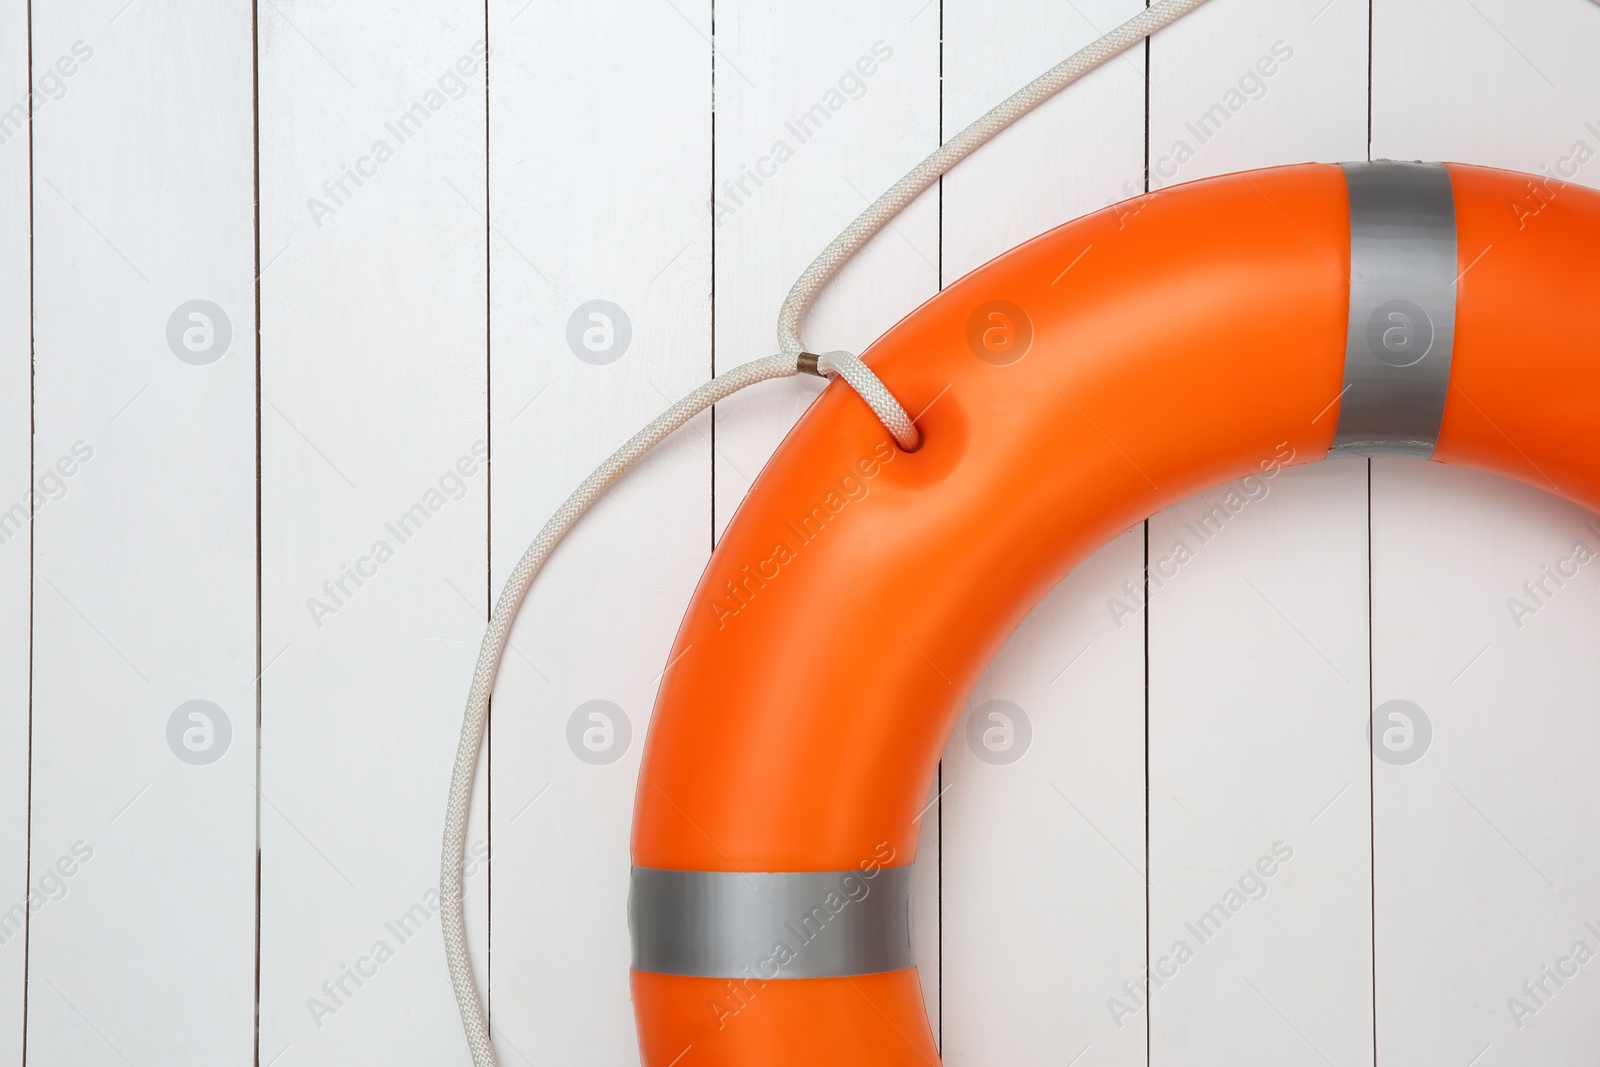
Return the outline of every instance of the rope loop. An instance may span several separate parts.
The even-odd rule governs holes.
[[[914,421],[878,376],[855,355],[845,351],[836,351],[818,355],[801,353],[799,367],[804,372],[809,364],[817,369],[809,372],[831,379],[842,378],[864,401],[905,452],[914,452],[922,446],[922,436]]]

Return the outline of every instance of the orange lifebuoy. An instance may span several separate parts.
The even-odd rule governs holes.
[[[1086,217],[1023,245],[959,281],[895,326],[864,357],[924,430],[923,448],[902,453],[858,397],[840,384],[826,389],[767,465],[714,553],[677,637],[652,720],[638,786],[633,841],[634,999],[644,1063],[657,1067],[926,1064],[939,1060],[909,949],[905,896],[932,774],[965,698],[994,652],[1040,597],[1102,543],[1161,508],[1228,478],[1339,453],[1420,455],[1517,478],[1594,509],[1600,502],[1600,362],[1590,349],[1600,268],[1600,194],[1551,180],[1472,166],[1381,165],[1280,167],[1191,183]]]

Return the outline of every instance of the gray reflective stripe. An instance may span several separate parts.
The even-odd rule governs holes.
[[[707,977],[800,978],[851,976],[913,967],[910,912],[911,866],[834,872],[734,873],[633,868],[629,904],[634,969],[659,973]]]
[[[1449,174],[1442,164],[1384,162],[1344,164],[1351,214],[1351,279],[1345,372],[1334,445],[1329,455],[1388,455],[1431,456],[1437,443],[1448,388],[1453,347],[1458,272],[1455,209]]]

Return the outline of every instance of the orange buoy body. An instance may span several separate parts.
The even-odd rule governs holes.
[[[1324,458],[1348,430],[1362,453],[1362,390],[1421,418],[1422,431],[1398,433],[1402,451],[1515,477],[1592,508],[1600,504],[1600,370],[1591,331],[1600,275],[1600,193],[1538,177],[1454,164],[1434,170],[1432,193],[1453,209],[1452,233],[1426,295],[1366,291],[1374,272],[1364,235],[1393,224],[1397,257],[1417,246],[1405,226],[1359,200],[1356,169],[1304,164],[1230,175],[1148,195],[1057,228],[976,270],[903,319],[863,356],[923,429],[922,449],[902,453],[862,401],[841,383],[827,387],[768,463],[712,556],[673,647],[643,754],[633,829],[635,960],[632,984],[643,1062],[654,1067],[931,1064],[939,1061],[898,902],[886,875],[915,862],[919,823],[936,765],[966,697],[994,653],[1035,603],[1081,559],[1151,513],[1225,479]],[[727,915],[765,910],[731,947],[707,948]]]

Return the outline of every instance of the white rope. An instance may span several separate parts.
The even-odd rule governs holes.
[[[817,358],[818,373],[828,378],[841,377],[864,400],[895,438],[902,449],[912,453],[921,446],[921,435],[914,422],[877,375],[854,354],[843,351],[825,353]]]
[[[1047,71],[946,141],[870,205],[824,249],[795,282],[783,304],[776,327],[781,354],[797,358],[803,351],[800,332],[804,317],[823,288],[849,259],[894,217],[943,175],[982,145],[1049,98],[1134,45],[1203,4],[1207,0],[1162,0]]]
[[[441,858],[441,921],[450,975],[476,1067],[494,1067],[495,1059],[486,1020],[471,971],[462,912],[464,855],[468,809],[494,681],[515,618],[533,580],[559,542],[604,492],[627,470],[665,438],[717,402],[755,383],[798,373],[794,359],[772,356],[740,365],[693,390],[631,438],[585,479],[547,522],[511,572],[489,619],[472,679],[450,786]]]
[[[572,493],[534,539],[509,576],[488,622],[471,683],[449,790],[441,858],[441,922],[448,968],[475,1067],[496,1067],[489,1027],[472,974],[462,910],[467,817],[494,681],[516,616],[532,582],[561,539],[617,479],[666,437],[719,401],[755,383],[799,373],[805,353],[799,337],[801,323],[812,302],[838,269],[900,210],[975,149],[1058,91],[1206,1],[1202,0],[1163,0],[1033,81],[943,145],[872,204],[809,266],[787,296],[778,323],[780,354],[746,363],[707,382],[673,405],[619,448]],[[851,353],[838,352],[816,357],[816,371],[828,377],[841,376],[860,394],[904,449],[916,450],[921,436],[904,409],[872,371]]]

